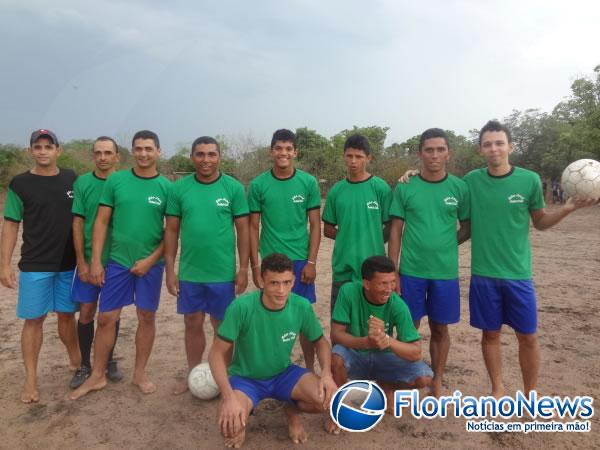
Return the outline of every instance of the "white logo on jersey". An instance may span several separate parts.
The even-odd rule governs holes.
[[[159,197],[155,196],[149,196],[148,199],[148,203],[159,206],[162,204],[162,200]]]
[[[508,199],[510,203],[523,203],[525,202],[525,198],[522,195],[518,194],[513,194],[509,196]]]
[[[74,197],[74,192],[73,190],[69,190],[66,192],[66,196],[70,199],[73,199]]]
[[[217,198],[216,201],[217,206],[224,207],[226,207],[230,205],[230,203],[228,199],[224,198]]]
[[[378,210],[379,208],[378,202],[376,201],[371,201],[367,202],[367,208],[370,209]]]
[[[449,197],[444,198],[444,202],[446,205],[457,206],[458,204],[458,202],[456,198],[451,196]]]
[[[291,331],[286,333],[285,333],[281,336],[282,342],[287,342],[295,340],[297,334]]]
[[[293,203],[300,203],[304,202],[305,198],[301,195],[297,194],[299,195],[294,195],[292,198]]]

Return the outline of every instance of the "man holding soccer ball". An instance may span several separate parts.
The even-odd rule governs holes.
[[[472,275],[469,296],[471,325],[482,330],[482,348],[484,360],[492,385],[492,395],[498,398],[505,394],[501,371],[501,328],[504,323],[514,328],[519,344],[519,358],[522,374],[525,394],[535,390],[539,373],[540,353],[537,335],[537,320],[536,297],[532,279],[529,222],[530,217],[536,230],[544,230],[553,226],[578,208],[595,204],[598,200],[592,199],[569,198],[558,210],[549,213],[545,209],[540,177],[534,172],[510,165],[509,158],[514,149],[509,128],[496,121],[490,121],[480,130],[479,141],[480,153],[486,161],[487,167],[471,171],[463,178],[470,190],[471,202]]]
[[[492,385],[492,395],[500,399],[505,393],[502,377],[501,328],[504,323],[514,328],[519,344],[519,359],[522,373],[525,395],[536,388],[540,363],[540,353],[537,335],[537,319],[536,296],[532,280],[531,257],[531,246],[529,238],[529,219],[540,232],[554,226],[576,209],[596,204],[599,199],[570,197],[560,208],[552,212],[546,211],[540,177],[536,173],[510,164],[509,157],[514,149],[510,130],[498,121],[491,120],[481,129],[479,137],[479,152],[486,162],[486,167],[469,172],[464,178],[469,188],[471,201],[471,223],[464,223],[459,244],[470,237],[472,241],[471,260],[471,279],[469,299],[471,325],[482,330],[482,348],[483,356]],[[409,171],[399,180],[406,183],[409,176],[415,175],[418,171]]]

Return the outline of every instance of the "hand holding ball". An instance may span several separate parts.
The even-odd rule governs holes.
[[[561,180],[561,184],[565,192],[571,197],[581,199],[600,199],[600,162],[589,159],[581,159],[570,164],[563,172]]]

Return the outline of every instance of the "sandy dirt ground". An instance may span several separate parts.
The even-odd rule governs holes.
[[[148,371],[160,389],[152,395],[142,395],[130,382],[134,353],[135,317],[133,308],[125,309],[116,353],[118,361],[126,376],[125,380],[75,402],[67,400],[70,375],[65,352],[56,334],[56,318],[50,315],[45,323],[44,340],[39,366],[41,403],[25,406],[19,399],[23,372],[19,343],[22,323],[15,316],[16,291],[0,287],[0,448],[158,448],[221,448],[223,443],[216,427],[217,400],[202,402],[188,393],[178,397],[171,394],[175,376],[182,373],[185,359],[183,343],[183,320],[175,312],[175,299],[163,290],[157,321],[157,336]],[[539,392],[551,395],[590,395],[596,399],[600,396],[600,206],[578,211],[554,228],[544,232],[532,231],[535,279],[538,295],[542,363]],[[387,415],[374,430],[367,433],[345,433],[339,436],[326,435],[321,426],[324,417],[305,415],[305,426],[310,436],[305,448],[508,448],[590,448],[599,446],[600,414],[591,419],[591,433],[467,433],[463,418],[425,420],[408,416],[398,419]],[[457,389],[468,395],[488,395],[490,388],[480,351],[480,333],[468,325],[469,242],[460,249],[460,267],[462,298],[461,323],[451,328],[452,341],[445,385],[447,395]],[[268,402],[258,408],[250,422],[245,448],[265,450],[288,447],[287,429],[281,406]],[[318,314],[328,335],[331,241],[324,238],[318,260]],[[521,387],[514,332],[506,328],[503,333],[504,375],[509,394]],[[423,329],[423,349],[428,361],[428,333],[426,325]],[[294,359],[301,359],[296,345]]]

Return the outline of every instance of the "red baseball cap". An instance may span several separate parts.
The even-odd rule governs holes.
[[[59,146],[58,138],[57,137],[54,132],[51,131],[46,129],[38,129],[31,134],[30,141],[30,146],[34,144],[37,140],[43,137],[48,138],[54,145]]]

